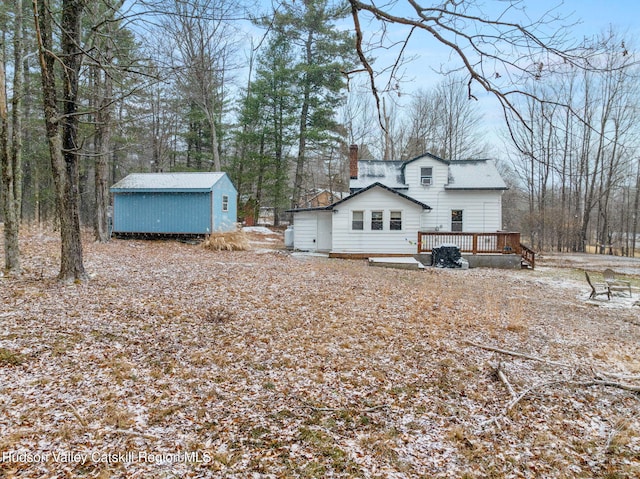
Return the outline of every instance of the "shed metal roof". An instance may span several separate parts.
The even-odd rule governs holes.
[[[110,190],[115,193],[122,192],[152,192],[156,191],[177,192],[203,192],[210,191],[217,182],[227,174],[220,172],[181,172],[179,173],[135,173],[127,176],[112,186]]]

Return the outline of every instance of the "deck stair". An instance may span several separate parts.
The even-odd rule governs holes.
[[[535,257],[536,255],[534,251],[525,245],[520,242],[521,256],[521,265],[522,269],[535,269]]]

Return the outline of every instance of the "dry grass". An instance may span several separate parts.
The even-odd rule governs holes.
[[[0,348],[0,365],[17,365],[22,364],[25,360],[22,354],[10,350],[5,348]]]
[[[250,247],[250,243],[247,234],[242,230],[236,230],[231,232],[215,233],[207,236],[204,242],[202,243],[204,248],[215,251],[247,251]]]
[[[86,242],[86,264],[93,277],[87,284],[62,285],[55,282],[58,241],[52,232],[28,232],[23,239],[25,274],[19,278],[0,278],[0,453],[49,454],[47,461],[6,460],[0,464],[0,477],[201,477],[385,477],[505,477],[637,477],[640,473],[639,397],[631,391],[582,383],[597,371],[617,374],[612,380],[638,385],[639,307],[614,308],[604,302],[587,303],[584,282],[548,267],[539,271],[441,270],[410,271],[368,267],[364,261],[331,260],[257,251],[229,251],[219,255],[197,246],[165,241],[113,241],[105,245]],[[467,340],[552,360],[565,366],[508,356],[470,346]],[[506,410],[513,397],[495,373],[498,363],[517,395],[529,391],[513,408]],[[64,454],[88,454],[86,461],[59,459]],[[170,460],[149,460],[149,456],[171,453]]]

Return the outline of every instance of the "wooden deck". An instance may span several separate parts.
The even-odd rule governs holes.
[[[418,253],[427,253],[431,252],[433,248],[446,244],[456,245],[462,253],[481,254],[516,254],[521,256],[523,264],[533,268],[535,267],[535,252],[520,242],[520,233],[516,232],[500,232],[484,233],[462,232],[418,232]]]

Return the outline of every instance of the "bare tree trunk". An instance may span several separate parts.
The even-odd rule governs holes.
[[[390,123],[390,117],[387,111],[386,104],[386,100],[384,96],[382,99],[382,117],[384,121],[384,131],[383,160],[388,161],[392,160],[391,146]]]
[[[22,35],[22,0],[14,0],[14,36],[13,40],[14,50],[12,117],[12,125],[11,146],[9,147],[8,111],[7,104],[4,47],[0,64],[0,117],[0,163],[2,190],[1,194],[4,217],[4,232],[5,270],[13,275],[21,272],[19,242],[19,235],[22,189],[21,140],[21,106],[23,70],[22,55],[23,46]]]
[[[24,52],[23,11],[23,0],[14,0],[15,10],[14,41],[14,64],[13,87],[12,110],[12,129],[11,154],[13,165],[15,182],[14,187],[14,207],[19,224],[21,216],[23,179],[22,168],[22,148],[23,144],[22,139],[22,121],[23,115],[22,106],[22,102],[24,90],[24,61],[23,56]]]
[[[632,252],[631,256],[635,258],[636,249],[637,245],[638,223],[640,211],[640,159],[638,162],[637,169],[636,182],[635,189],[636,187],[635,195],[633,213],[632,240]]]
[[[113,86],[110,71],[104,71],[104,81],[99,81],[102,74],[98,72],[97,77],[99,84],[97,89],[101,92],[96,116],[97,128],[96,134],[97,152],[95,167],[95,197],[96,207],[94,231],[95,239],[100,242],[107,242],[109,238],[108,211],[109,199],[109,191],[108,187],[109,173],[108,163],[111,151],[111,131]],[[110,34],[108,30],[105,48],[106,63],[105,67],[109,67],[112,59],[109,46]]]
[[[213,171],[217,172],[221,171],[221,163],[219,151],[219,143],[216,125],[215,120],[215,114],[212,112],[208,113],[211,138],[211,144],[213,164]]]
[[[294,182],[291,207],[294,208],[300,206],[300,199],[302,195],[304,170],[305,164],[307,129],[308,116],[309,112],[309,85],[305,83],[305,90],[301,113],[299,128],[299,141]]]
[[[299,137],[298,154],[297,156],[291,207],[295,207],[299,206],[303,187],[305,163],[307,135],[307,128],[309,120],[309,115],[311,91],[311,84],[308,73],[305,73],[305,77],[303,80],[303,99],[300,117],[299,130]],[[310,66],[313,60],[312,45],[314,36],[312,31],[308,31],[305,43],[305,65]]]
[[[1,196],[4,218],[5,271],[12,273],[19,273],[20,269],[18,237],[18,219],[14,207],[14,183],[15,179],[12,161],[9,152],[9,141],[8,114],[5,84],[6,82],[4,57],[0,62],[0,165],[2,172],[1,178],[2,188]]]
[[[99,108],[97,115],[97,121],[99,128],[97,135],[97,154],[95,166],[95,198],[96,206],[94,236],[97,241],[102,242],[107,242],[109,238],[108,213],[109,197],[109,190],[108,186],[109,174],[108,162],[110,157],[111,149],[111,116],[110,105],[105,105]],[[108,73],[105,77],[105,96],[104,100],[108,101],[111,96],[110,92],[111,82]]]
[[[59,116],[54,66],[56,59],[53,49],[52,21],[49,0],[37,0],[34,4],[34,16],[37,28],[39,53],[42,75],[44,114],[54,180],[61,235],[61,263],[59,277],[63,281],[86,280],[86,274],[84,269],[79,216],[79,200],[78,149],[77,141],[78,131],[77,103],[78,83],[78,75],[81,63],[80,40],[80,21],[83,5],[80,0],[64,0],[62,7],[62,35],[61,42],[62,48],[61,59],[63,63],[63,118]],[[62,122],[62,138],[59,136]]]
[[[61,42],[64,68],[63,93],[63,102],[62,141],[65,177],[63,195],[63,203],[64,207],[60,213],[62,242],[62,249],[60,278],[64,280],[74,280],[85,279],[86,274],[84,269],[79,216],[79,170],[78,165],[80,145],[78,143],[78,110],[77,106],[78,90],[78,78],[82,60],[82,53],[79,47],[81,40],[81,27],[80,23],[84,2],[80,0],[63,0],[62,23],[63,33]]]

